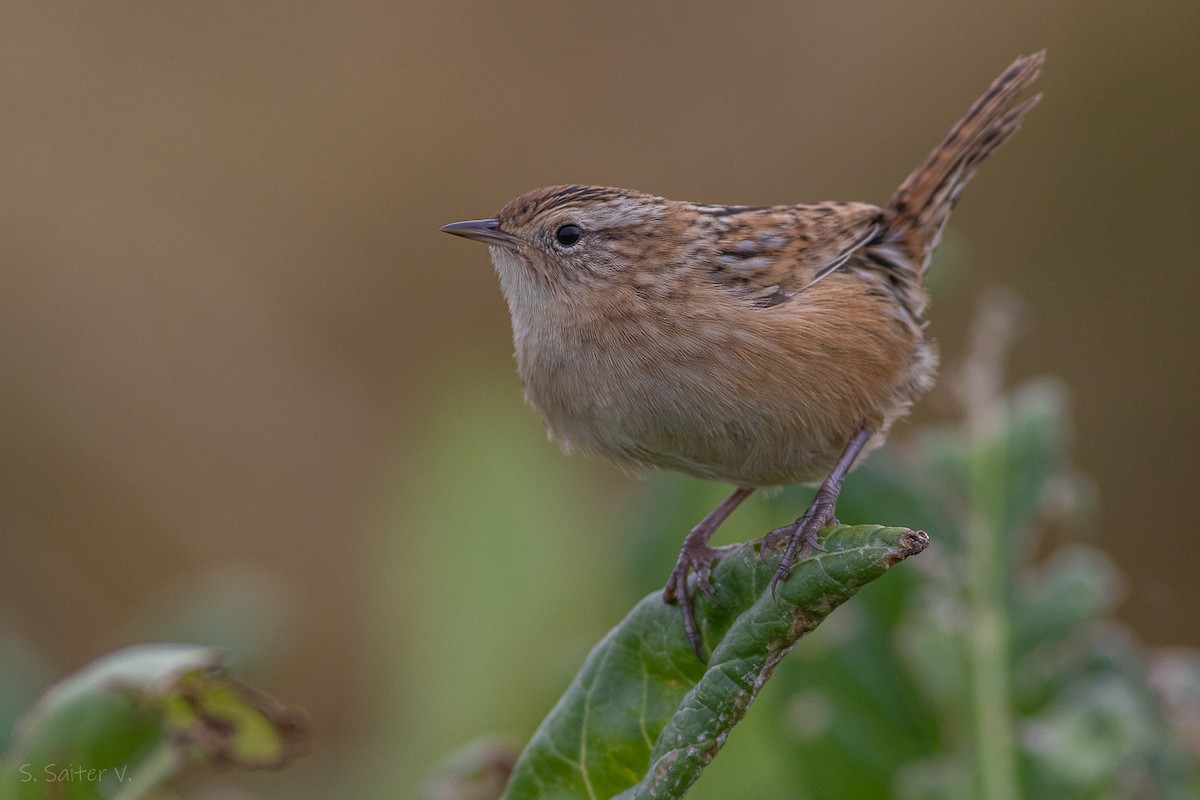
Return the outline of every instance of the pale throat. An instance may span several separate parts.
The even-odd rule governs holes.
[[[531,267],[527,265],[521,256],[503,247],[491,246],[489,252],[500,286],[513,318],[514,326],[545,315],[553,310],[554,306],[560,302],[552,288],[534,276]]]

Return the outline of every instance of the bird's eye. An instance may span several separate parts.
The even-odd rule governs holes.
[[[572,247],[580,241],[583,231],[578,225],[572,224],[567,224],[558,228],[555,234],[556,241],[563,247]]]

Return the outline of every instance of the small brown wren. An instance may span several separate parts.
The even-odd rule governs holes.
[[[441,230],[486,243],[511,314],[518,368],[528,399],[562,447],[586,452],[628,468],[664,467],[736,486],[736,490],[688,534],[663,594],[667,602],[679,601],[688,639],[701,660],[705,659],[691,604],[688,575],[712,598],[711,566],[721,551],[707,545],[717,527],[755,488],[820,483],[811,505],[797,521],[768,535],[787,544],[774,579],[785,579],[796,556],[818,547],[816,533],[831,522],[843,478],[864,455],[882,444],[890,428],[933,383],[938,356],[923,332],[927,296],[921,281],[956,197],[984,158],[1011,136],[1040,97],[1018,99],[1039,74],[1044,52],[1018,59],[982,95],[883,208],[861,203],[829,202],[812,205],[746,206],[678,202],[626,189],[568,184],[537,189],[512,200],[492,219],[452,223]]]

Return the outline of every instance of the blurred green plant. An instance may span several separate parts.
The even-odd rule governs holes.
[[[18,725],[10,749],[0,762],[0,800],[95,800],[102,797],[123,800],[166,796],[162,792],[189,767],[205,763],[226,767],[267,768],[283,766],[304,749],[305,734],[301,718],[262,693],[226,674],[219,650],[194,645],[142,645],[122,650],[100,659],[50,689]]]
[[[979,316],[967,365],[957,380],[964,419],[950,426],[926,428],[906,447],[893,447],[875,457],[849,480],[838,511],[842,520],[885,519],[932,531],[935,545],[911,567],[869,585],[783,661],[756,708],[691,791],[692,798],[764,797],[823,798],[867,797],[931,800],[954,798],[1194,798],[1200,795],[1200,658],[1192,652],[1150,653],[1110,616],[1120,596],[1120,576],[1102,552],[1079,544],[1050,548],[1043,533],[1080,524],[1088,505],[1086,483],[1069,468],[1066,394],[1055,381],[1036,380],[1007,393],[1002,390],[1002,361],[1013,315],[1004,303],[991,303]],[[757,690],[752,671],[725,670],[721,690],[697,704],[698,688],[711,678],[689,653],[672,614],[653,594],[597,647],[520,758],[505,797],[681,797],[731,728]],[[733,552],[716,576],[722,605],[703,612],[730,615],[714,625],[718,634],[754,624],[754,608],[742,597],[768,567],[745,547]],[[695,483],[666,476],[648,492],[654,503],[639,511],[636,526],[659,531],[643,538],[654,543],[665,529],[683,529]],[[802,492],[787,490],[767,503],[765,518],[784,519],[806,505]],[[452,774],[442,773],[430,798],[458,798]],[[693,742],[701,757],[662,739],[664,733]],[[832,551],[803,569],[825,570],[842,552]],[[773,639],[751,637],[760,665]],[[688,759],[683,780],[661,780]],[[727,666],[720,654],[728,638],[714,649],[713,665]],[[833,539],[872,529],[836,530]]]
[[[825,532],[827,551],[797,565],[777,604],[765,590],[776,554],[763,557],[750,545],[733,548],[717,569],[717,606],[699,599],[712,666],[705,668],[689,653],[676,610],[662,604],[656,591],[599,644],[521,755],[493,740],[476,744],[445,762],[423,793],[428,800],[495,800],[507,787],[507,797],[896,798],[1200,798],[1200,653],[1155,653],[1141,646],[1111,616],[1120,596],[1120,575],[1100,551],[1077,544],[1053,546],[1055,530],[1083,527],[1088,485],[1070,469],[1066,393],[1053,380],[1002,390],[1000,369],[1012,314],[995,306],[980,316],[968,364],[956,382],[964,416],[872,457],[848,482],[838,509],[842,520],[883,519],[930,531],[934,543],[920,559],[880,581],[885,568],[925,542],[910,530],[869,525],[838,528]],[[158,797],[189,763],[276,765],[297,752],[295,715],[224,674],[214,649],[170,646],[122,650],[52,688],[18,727],[0,764],[0,800]],[[474,562],[491,576],[551,573],[577,589],[583,574],[557,568],[567,557],[550,547],[535,546],[550,525],[520,516],[510,524],[504,511],[547,493],[557,474],[537,471],[533,456],[514,468],[524,431],[498,430],[493,418],[474,427],[452,418],[463,458],[478,459],[481,431],[497,436],[496,495],[462,507],[479,529],[527,532],[529,543],[509,537],[501,553]],[[602,551],[591,536],[578,536],[599,551],[627,558],[625,572],[656,584],[674,558],[675,539],[713,500],[712,487],[679,476],[658,476],[645,492],[645,505],[631,514],[625,545]],[[459,661],[482,661],[478,675],[497,671],[498,660],[470,658],[506,642],[523,675],[544,674],[546,656],[531,658],[537,638],[517,638],[491,625],[475,597],[439,620],[470,619],[474,650],[456,639]],[[764,531],[805,506],[803,492],[788,490],[739,511],[737,524]],[[553,506],[559,528],[577,520],[569,497]],[[477,583],[491,592],[494,581],[459,581],[451,598]],[[471,529],[435,503],[444,525]],[[588,595],[570,594],[572,620]],[[436,584],[432,577],[411,589],[419,597]],[[824,615],[852,595],[857,596],[826,621]],[[450,671],[453,660],[434,660],[437,671]],[[545,647],[555,652],[566,648],[556,639]],[[806,638],[787,658],[782,657],[803,634]]]

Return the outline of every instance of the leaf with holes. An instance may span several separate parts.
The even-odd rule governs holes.
[[[128,648],[100,659],[50,689],[19,724],[10,752],[0,762],[0,800],[23,800],[48,797],[75,800],[116,797],[125,800],[153,796],[189,766],[201,763],[248,768],[274,768],[284,765],[304,749],[305,735],[301,715],[225,673],[219,650],[194,645],[145,645]]]

